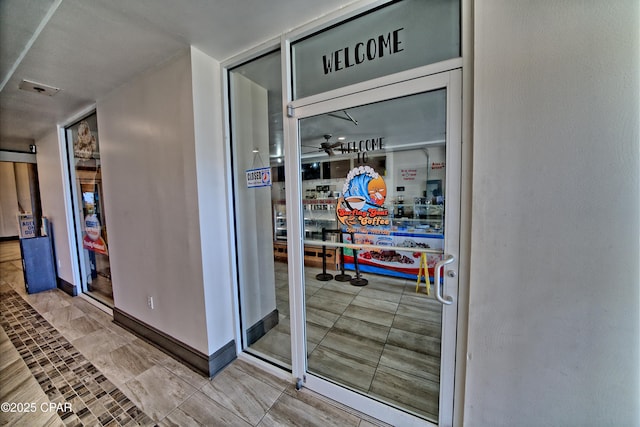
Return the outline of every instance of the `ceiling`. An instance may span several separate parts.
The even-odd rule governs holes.
[[[163,62],[192,45],[220,62],[293,28],[291,23],[305,23],[348,4],[352,0],[268,0],[91,0],[0,0],[0,149],[16,149],[32,143],[51,131],[52,127],[68,119],[144,71]],[[19,90],[22,79],[61,89],[53,96]]]

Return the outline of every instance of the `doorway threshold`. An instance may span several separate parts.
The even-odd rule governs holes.
[[[113,311],[112,306],[110,306],[106,303],[86,293],[80,293],[78,296],[102,311],[113,317]]]

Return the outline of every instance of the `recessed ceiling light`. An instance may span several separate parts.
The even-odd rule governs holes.
[[[19,89],[40,94],[48,96],[52,96],[59,92],[61,89],[47,85],[27,80],[22,80],[19,85]]]
[[[343,136],[336,138],[340,141],[344,141],[346,138]]]

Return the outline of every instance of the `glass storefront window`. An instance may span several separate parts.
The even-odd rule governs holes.
[[[435,290],[434,267],[442,258],[449,224],[445,224],[446,164],[447,89],[439,89],[328,112],[299,119],[302,170],[320,164],[321,175],[306,178],[303,172],[301,206],[304,213],[304,306],[308,373],[436,423],[439,417],[442,322],[442,306],[430,294],[432,282]]]
[[[276,51],[229,70],[232,157],[233,161],[234,200],[238,274],[243,349],[277,365],[287,368],[291,368],[291,355],[289,325],[289,293],[287,267],[287,240],[284,163],[284,154],[280,52]],[[270,173],[270,180],[249,184],[248,175],[264,176]]]
[[[300,40],[292,44],[293,87],[294,100],[356,83],[461,56],[460,35],[460,0],[405,0],[390,3],[351,20]]]
[[[100,158],[97,118],[95,113],[66,128],[66,135],[69,157],[75,223],[79,252],[79,261],[82,285],[82,291],[108,305],[113,307],[113,294],[110,269],[108,236],[106,223],[102,181],[102,170]]]

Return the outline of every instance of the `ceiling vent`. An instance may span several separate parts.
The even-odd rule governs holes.
[[[61,90],[57,88],[43,84],[31,81],[26,80],[22,80],[19,85],[19,89],[40,94],[48,96],[53,96]]]

